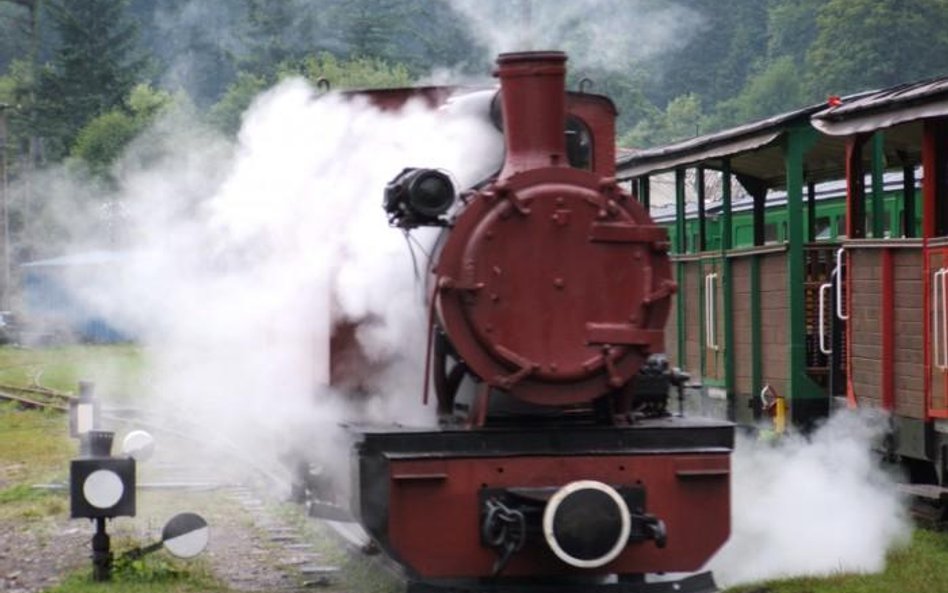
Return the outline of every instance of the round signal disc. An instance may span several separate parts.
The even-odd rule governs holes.
[[[100,469],[89,474],[83,483],[83,495],[88,503],[99,509],[108,509],[118,503],[124,493],[125,488],[120,477],[112,470]]]

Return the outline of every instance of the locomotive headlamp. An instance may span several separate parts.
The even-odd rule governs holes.
[[[602,566],[614,560],[628,544],[631,532],[631,516],[628,506],[623,498],[614,488],[601,482],[590,480],[581,480],[566,485],[556,492],[547,503],[543,516],[543,535],[550,548],[559,559],[568,564],[580,568],[594,568]]]
[[[439,170],[406,168],[388,184],[385,189],[384,206],[391,225],[406,228],[413,228],[419,226],[444,226],[446,222],[443,217],[453,205],[456,195],[454,184],[448,175]]]

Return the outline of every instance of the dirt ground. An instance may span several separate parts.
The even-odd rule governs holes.
[[[173,515],[183,512],[197,512],[209,522],[210,542],[207,550],[196,561],[202,572],[209,573],[233,592],[287,592],[321,590],[334,593],[364,588],[347,582],[346,565],[352,561],[341,540],[332,536],[327,528],[305,517],[301,507],[283,502],[279,494],[268,494],[265,487],[244,487],[241,480],[221,470],[220,462],[213,467],[181,464],[189,455],[168,449],[146,464],[139,464],[138,478],[137,513],[134,518],[119,518],[109,522],[108,529],[114,549],[121,551],[159,541],[162,527]],[[31,493],[5,507],[0,499],[0,534],[0,593],[29,593],[47,590],[76,572],[91,573],[91,538],[95,528],[89,519],[69,519],[68,493],[62,489],[39,497]]]
[[[135,542],[146,544],[159,540],[162,524],[177,511],[196,511],[209,521],[211,532],[209,547],[199,561],[205,564],[211,573],[234,591],[248,592],[312,590],[316,587],[339,590],[342,583],[338,572],[326,564],[325,554],[319,551],[338,546],[335,542],[317,541],[314,546],[312,530],[300,527],[294,511],[272,502],[263,503],[254,495],[242,489],[224,488],[201,492],[161,492],[140,494],[138,515],[134,519],[120,518],[109,524],[114,549],[127,549]],[[7,593],[29,593],[43,591],[56,585],[66,576],[77,571],[88,571],[91,564],[90,540],[94,529],[90,520],[71,520],[63,513],[54,516],[37,519],[24,518],[0,521],[0,591]]]

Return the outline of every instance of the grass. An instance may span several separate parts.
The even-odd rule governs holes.
[[[21,409],[14,403],[0,402],[0,522],[11,523],[19,530],[45,530],[47,526],[65,518],[68,513],[68,492],[32,488],[33,484],[43,482],[65,482],[68,475],[68,463],[77,453],[77,443],[69,437],[67,416],[57,411]],[[11,347],[0,347],[0,383],[21,386],[39,386],[65,391],[76,391],[78,380],[91,380],[97,383],[97,393],[113,399],[139,391],[144,359],[136,348],[125,346],[72,346],[42,350],[28,350]],[[91,579],[91,569],[86,563],[49,592],[54,593],[100,593],[110,591],[126,593],[225,592],[230,590],[213,576],[206,563],[200,560],[187,562],[177,561],[162,551],[133,561],[117,559],[111,583],[94,583]],[[114,537],[113,542],[117,558],[123,550],[133,548],[133,539]]]
[[[851,574],[841,574],[818,578],[814,577],[805,577],[760,583],[727,589],[727,593],[948,593],[948,533],[917,529],[910,544],[889,554],[885,571],[880,574],[857,575]]]
[[[93,582],[91,576],[91,568],[77,571],[47,593],[101,593],[111,591],[118,593],[159,593],[224,592],[231,591],[210,573],[205,564],[191,562],[186,564],[159,553],[133,560],[127,560],[121,557],[122,547],[116,545],[117,558],[113,566],[112,581],[103,583]]]
[[[107,398],[123,400],[143,389],[145,362],[140,348],[128,345],[77,345],[43,349],[26,349],[9,346],[0,347],[0,383],[26,387],[39,386],[66,392],[77,392],[79,381],[91,381],[95,383],[97,393]]]
[[[64,513],[67,507],[65,493],[53,493],[32,488],[33,483],[56,481],[64,481],[68,472],[66,461],[75,454],[75,445],[68,437],[66,417],[62,413],[37,410],[18,410],[14,404],[0,402],[0,498],[0,519],[33,519]]]

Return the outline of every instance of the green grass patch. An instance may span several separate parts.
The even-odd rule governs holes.
[[[727,589],[726,593],[891,593],[895,592],[916,593],[945,593],[948,589],[948,533],[918,529],[914,533],[911,543],[907,546],[893,551],[888,555],[886,568],[883,573],[865,575],[839,574],[821,578],[809,577],[772,581]]]
[[[93,381],[98,394],[110,400],[123,400],[142,391],[145,365],[145,359],[140,348],[132,345],[76,345],[41,349],[26,349],[10,346],[0,347],[0,383],[24,387],[42,387],[68,392],[77,392],[78,381]]]
[[[76,451],[76,444],[68,437],[68,419],[66,415],[57,411],[20,409],[15,403],[3,402],[0,406],[0,441],[3,445],[0,449],[0,484],[16,483],[47,478],[51,472],[65,473],[65,463]]]
[[[69,576],[60,584],[52,589],[48,589],[46,593],[101,593],[105,591],[113,591],[117,593],[161,593],[226,592],[230,590],[213,575],[205,563],[195,561],[183,562],[171,558],[162,552],[130,560],[122,555],[123,548],[119,547],[113,565],[112,580],[108,582],[93,582],[91,568],[83,569]]]
[[[68,460],[75,455],[76,444],[68,438],[67,417],[60,412],[39,410],[23,410],[11,403],[0,403],[0,498],[0,519],[40,518],[65,512],[67,508],[67,496],[65,492],[52,492],[31,488],[34,483],[65,481],[68,471]]]

